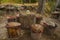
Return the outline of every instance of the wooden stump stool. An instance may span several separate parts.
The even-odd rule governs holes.
[[[9,38],[14,38],[19,36],[20,34],[20,30],[21,32],[20,27],[21,24],[16,22],[9,22],[6,26],[8,33]]]
[[[10,22],[19,22],[19,14],[14,15],[16,16],[8,16],[7,18],[9,23]]]
[[[40,24],[40,23],[42,19],[42,18],[39,14],[37,15],[36,16],[36,24]]]
[[[43,28],[44,29],[42,25],[38,24],[35,24],[31,26],[31,36],[33,40],[40,40],[41,36],[43,32]]]

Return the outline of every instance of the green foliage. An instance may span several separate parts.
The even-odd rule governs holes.
[[[54,10],[55,6],[56,0],[48,0],[46,3],[48,4],[44,6],[46,6],[44,10],[46,14],[47,13],[50,13]]]
[[[2,3],[10,3],[8,2],[13,3],[21,3],[21,0],[2,0]]]
[[[14,0],[15,3],[21,3],[21,0]]]
[[[56,0],[52,0],[49,2],[48,3],[51,8],[51,10],[54,10],[56,2]]]
[[[6,3],[10,1],[8,0],[2,0],[2,3]]]
[[[24,0],[0,0],[1,1],[3,2],[1,3],[10,3],[8,2],[17,3],[24,3]],[[30,3],[34,3],[38,0],[28,0],[32,2]]]
[[[35,0],[31,0],[31,3],[35,3],[37,1]]]
[[[1,3],[1,1],[3,0],[0,0],[0,5]]]

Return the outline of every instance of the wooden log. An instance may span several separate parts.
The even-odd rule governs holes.
[[[43,26],[39,24],[36,24],[31,26],[31,30],[36,33],[40,33],[43,32],[44,28]]]

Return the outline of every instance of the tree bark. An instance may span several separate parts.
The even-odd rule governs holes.
[[[44,3],[45,0],[38,0],[38,8],[37,12],[40,13],[41,13],[43,9]]]
[[[57,0],[56,5],[56,7],[60,7],[60,0]]]

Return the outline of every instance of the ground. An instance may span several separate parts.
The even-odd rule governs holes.
[[[55,35],[54,36],[57,36],[55,38],[52,38],[52,37],[50,38],[49,36],[43,35],[40,40],[60,40],[60,21],[56,19],[52,19],[59,26],[56,28],[56,30],[55,30]],[[18,39],[16,39],[16,40],[34,40],[31,37],[30,33],[27,33],[23,35],[24,36]],[[9,40],[9,39],[6,39]],[[13,39],[12,40],[13,40]],[[15,40],[15,39],[14,40]]]

